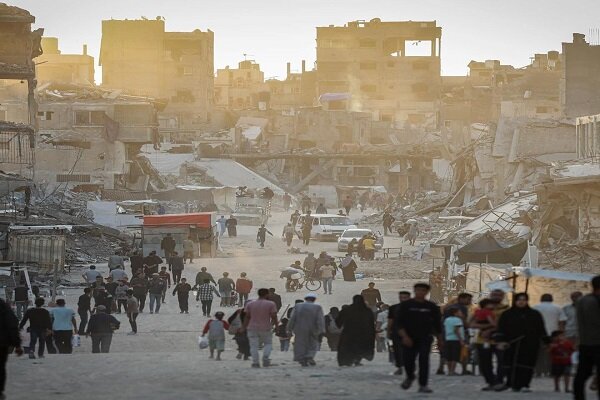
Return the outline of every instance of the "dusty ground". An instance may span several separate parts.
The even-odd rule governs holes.
[[[139,331],[138,336],[128,336],[129,324],[123,315],[116,315],[122,322],[121,329],[114,335],[111,353],[107,355],[92,355],[90,339],[82,338],[82,346],[71,355],[49,355],[43,360],[10,357],[7,399],[103,399],[112,398],[135,399],[262,399],[267,398],[288,399],[389,399],[414,397],[414,390],[406,393],[399,388],[400,378],[391,375],[392,369],[385,353],[378,353],[374,361],[358,368],[338,368],[333,354],[326,347],[317,357],[318,367],[305,369],[292,362],[292,354],[274,351],[272,357],[277,366],[269,369],[251,370],[249,362],[235,360],[235,343],[228,340],[223,362],[209,361],[207,352],[198,350],[196,337],[207,319],[201,317],[196,301],[192,301],[190,315],[180,315],[175,297],[169,296],[158,315],[141,314],[138,319]],[[241,227],[237,239],[224,238],[222,245],[225,254],[221,258],[197,260],[193,265],[187,265],[183,275],[192,280],[201,266],[206,266],[216,279],[226,270],[235,278],[244,270],[258,287],[275,287],[283,298],[284,308],[306,292],[285,293],[279,270],[305,255],[289,255],[279,237],[287,215],[277,214],[268,225],[275,237],[269,237],[265,249],[259,249],[255,241],[256,227]],[[397,290],[410,288],[422,275],[421,271],[430,268],[428,262],[397,261],[361,263],[359,271],[372,275],[386,302],[395,302]],[[482,378],[478,377],[459,377],[433,376],[431,386],[436,393],[422,397],[437,399],[478,399],[481,395]],[[318,301],[326,309],[349,302],[352,296],[365,288],[370,278],[354,282],[334,281],[333,295],[320,295]],[[520,396],[538,399],[568,398],[565,394],[553,394],[550,379],[538,379],[533,384],[534,394]],[[312,243],[307,249],[318,254],[322,249],[338,256],[335,243]],[[67,305],[74,306],[81,290],[67,289]],[[388,237],[385,246],[401,246],[401,239]],[[510,393],[488,394],[487,398],[512,398]],[[293,245],[301,248],[301,243],[296,239]],[[228,316],[233,309],[224,309]],[[212,313],[222,308],[214,307]]]

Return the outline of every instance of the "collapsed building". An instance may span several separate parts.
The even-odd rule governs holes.
[[[137,191],[145,191],[149,189],[149,179],[143,167],[137,160],[137,155],[144,144],[158,143],[157,110],[161,108],[151,98],[125,95],[119,92],[104,90],[94,87],[63,84],[48,84],[40,87],[37,91],[39,102],[39,124],[37,156],[36,162],[37,174],[36,180],[41,186],[50,191],[60,187],[84,191],[99,192],[105,189],[117,189]]]

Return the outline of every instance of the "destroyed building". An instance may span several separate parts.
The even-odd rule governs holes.
[[[230,68],[227,66],[222,69],[217,69],[217,72],[214,84],[215,90],[215,106],[224,108],[230,110],[239,110],[253,108],[259,108],[259,102],[263,103],[263,110],[266,108],[265,103],[266,88],[264,84],[264,73],[260,69],[260,65],[253,60],[245,60],[238,63],[238,68]]]
[[[302,107],[309,107],[314,105],[316,98],[316,70],[307,70],[305,60],[301,60],[301,72],[293,72],[291,68],[291,63],[287,62],[286,77],[284,80],[272,79],[268,79],[266,83],[269,89],[269,97],[268,108],[275,110],[281,110],[283,115],[293,115],[294,111]]]
[[[39,102],[38,121],[39,125],[36,167],[36,180],[50,191],[59,186],[70,188],[78,187],[84,191],[98,191],[102,189],[127,189],[145,192],[148,186],[148,179],[136,158],[143,144],[158,143],[157,107],[153,99],[136,96],[128,96],[116,91],[109,91],[90,86],[82,86],[63,84],[44,84],[37,91]]]
[[[383,22],[377,18],[369,21],[352,21],[341,27],[331,25],[327,27],[317,27],[317,88],[319,96],[329,93],[348,93],[351,97],[350,110],[370,112],[375,120],[388,121],[397,127],[416,126],[434,130],[438,126],[439,99],[441,80],[440,74],[441,30],[434,21]]]
[[[121,89],[133,94],[151,97],[168,101],[168,106],[158,114],[161,135],[175,138],[179,135],[199,136],[210,122],[214,93],[214,36],[212,31],[203,32],[197,29],[191,32],[165,32],[165,22],[160,16],[156,20],[106,20],[102,22],[102,39],[99,63],[102,67],[103,87],[116,90]]]
[[[87,54],[87,45],[83,45],[82,54],[64,54],[59,49],[59,39],[54,37],[43,37],[41,42],[43,54],[35,59],[36,67],[36,75],[38,84],[42,84],[46,82],[68,83],[84,85],[94,85],[94,58]]]
[[[3,171],[15,172],[21,175],[31,177],[35,160],[35,136],[37,105],[34,95],[34,91],[36,84],[34,58],[42,54],[42,50],[40,45],[43,29],[31,30],[31,24],[35,22],[35,18],[26,10],[0,3],[0,80],[4,80],[0,88],[0,96],[4,97],[20,91],[20,85],[26,85],[24,99],[11,100],[11,104],[3,104],[0,109],[0,166]]]

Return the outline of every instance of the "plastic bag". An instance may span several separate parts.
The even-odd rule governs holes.
[[[81,340],[80,335],[76,334],[72,336],[72,347],[80,347],[81,345]]]
[[[206,336],[199,336],[198,339],[198,343],[200,350],[208,348],[209,344],[208,339]]]

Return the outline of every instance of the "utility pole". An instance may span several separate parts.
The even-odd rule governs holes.
[[[54,265],[53,283],[52,286],[52,301],[54,304],[56,297],[58,282],[58,276],[59,260],[55,258]]]

